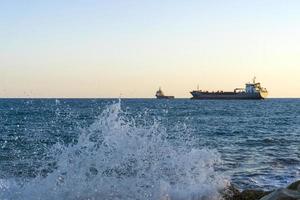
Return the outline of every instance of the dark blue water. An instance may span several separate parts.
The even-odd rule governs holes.
[[[111,99],[1,99],[0,105],[0,189],[3,199],[18,198],[27,200],[32,186],[38,191],[29,198],[44,199],[50,190],[56,199],[100,199],[99,195],[108,199],[126,199],[139,198],[150,199],[163,196],[162,192],[184,197],[191,195],[180,192],[185,190],[200,194],[211,192],[220,185],[220,179],[229,181],[241,188],[256,188],[271,189],[275,187],[285,186],[292,181],[300,178],[300,99],[270,99],[262,101],[237,101],[233,100],[227,101],[195,101],[186,99],[170,100],[138,99],[125,99],[120,101]],[[54,190],[57,180],[61,184],[59,188]],[[159,177],[159,184],[150,177]],[[204,184],[210,187],[206,190],[202,189]],[[149,192],[140,196],[141,190]],[[68,177],[72,169],[75,175]],[[72,188],[75,182],[77,194]],[[130,186],[121,189],[125,183]],[[109,196],[108,192],[118,194]],[[108,182],[109,188],[103,187]],[[63,163],[71,157],[70,162]],[[154,194],[158,189],[160,194]],[[95,178],[86,180],[90,176]],[[77,179],[72,179],[77,174]],[[212,185],[206,184],[207,180]]]

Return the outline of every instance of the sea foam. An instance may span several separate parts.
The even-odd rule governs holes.
[[[81,129],[78,140],[74,145],[55,144],[49,153],[49,157],[54,166],[48,173],[27,181],[5,180],[0,180],[0,199],[59,199],[68,199],[123,200],[146,200],[180,200],[221,199],[219,191],[223,189],[227,183],[226,178],[219,173],[215,171],[215,167],[221,164],[220,156],[216,151],[203,148],[196,148],[191,145],[188,133],[182,132],[182,137],[177,138],[175,143],[168,136],[173,135],[156,120],[151,123],[136,123],[135,119],[127,116],[121,109],[121,101],[108,106],[91,126],[85,129]],[[46,170],[48,166],[45,161],[45,166],[40,171]]]

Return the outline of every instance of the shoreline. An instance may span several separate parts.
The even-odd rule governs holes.
[[[294,182],[290,184],[285,188],[278,188],[274,190],[267,191],[260,189],[248,189],[242,190],[242,191],[238,189],[233,185],[232,184],[228,186],[225,190],[225,191],[221,192],[222,196],[224,200],[300,200],[300,178],[299,180]]]

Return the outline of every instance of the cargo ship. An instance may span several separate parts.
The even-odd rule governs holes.
[[[162,91],[160,87],[159,89],[156,93],[156,95],[155,95],[157,99],[174,99],[174,96],[168,96],[164,95],[163,91]]]
[[[267,97],[268,93],[267,89],[262,87],[260,83],[259,82],[255,82],[255,76],[252,83],[249,83],[251,82],[245,84],[245,88],[237,88],[233,90],[235,91],[229,92],[220,91],[212,92],[200,90],[198,89],[191,92],[192,96],[194,96],[190,99],[264,99]]]

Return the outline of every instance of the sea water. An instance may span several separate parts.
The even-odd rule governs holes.
[[[220,192],[230,183],[241,189],[250,188],[272,189],[285,186],[289,183],[300,178],[300,99],[269,99],[261,101],[249,100],[237,101],[233,100],[227,101],[201,101],[185,99],[167,100],[137,99],[0,99],[0,199],[83,199],[115,200],[120,199],[176,199],[221,199]]]

